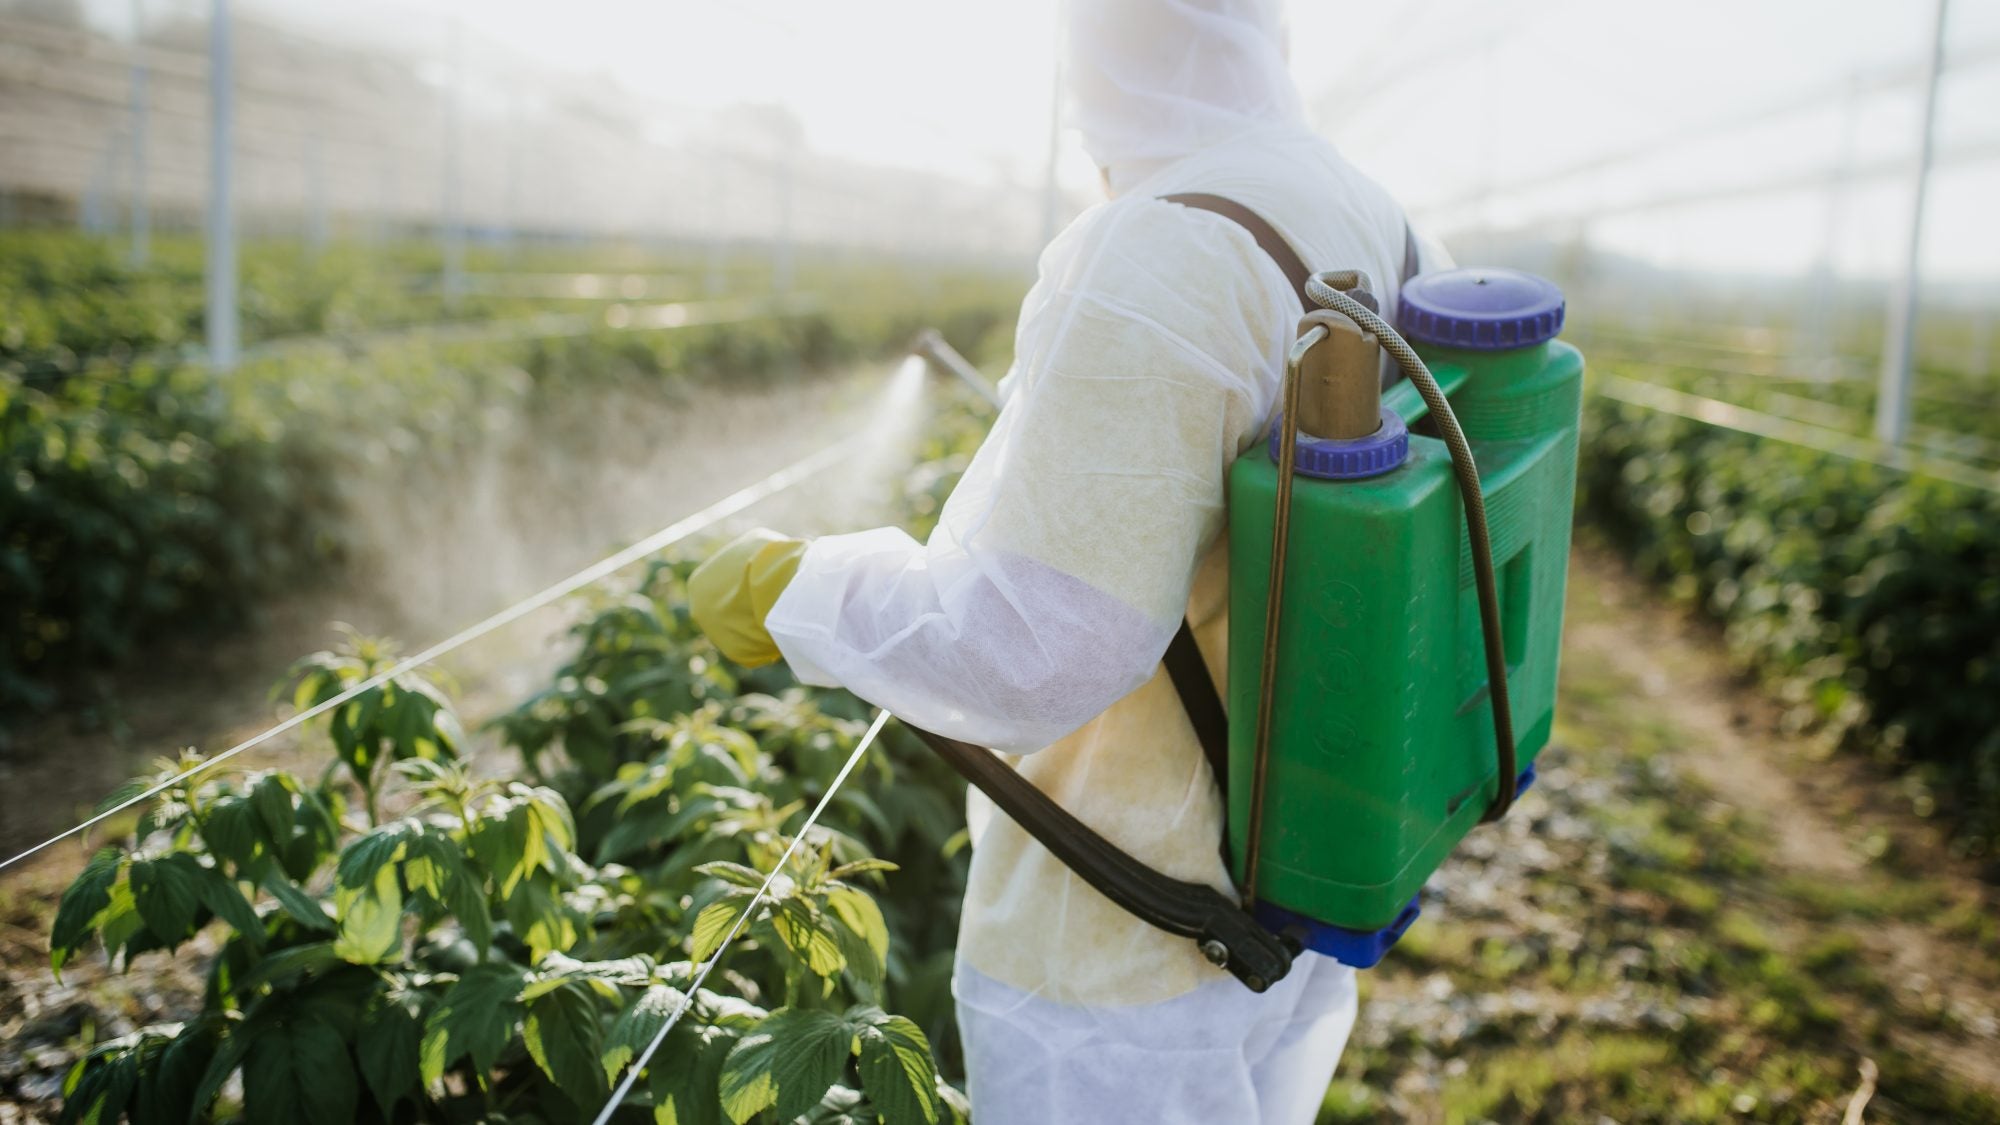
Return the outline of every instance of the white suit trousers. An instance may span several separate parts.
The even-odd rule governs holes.
[[[1232,980],[1216,981],[1165,1002],[1122,1008],[1085,1008],[1061,1004],[1019,992],[960,963],[953,979],[976,1125],[1312,1125],[1358,1012],[1355,971],[1317,954],[1304,953],[1284,980],[1260,996]]]

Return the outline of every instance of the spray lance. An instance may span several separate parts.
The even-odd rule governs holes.
[[[1552,726],[1581,399],[1582,355],[1557,337],[1566,311],[1561,291],[1543,278],[1499,268],[1422,274],[1406,282],[1393,328],[1358,271],[1311,274],[1287,267],[1307,305],[1286,365],[1279,421],[1229,469],[1229,645],[1226,707],[1184,626],[1164,659],[1228,802],[1226,852],[1242,898],[1166,877],[1127,855],[1062,809],[989,751],[921,730],[914,732],[1094,888],[1143,921],[1196,941],[1206,957],[1258,992],[1276,982],[1303,948],[1363,969],[1375,965],[1418,916],[1420,888],[1474,826],[1498,818],[1529,783]],[[993,401],[992,388],[933,331],[913,350]],[[1404,378],[1384,388],[1379,372],[1384,352]],[[1257,239],[1286,267],[1281,239]]]

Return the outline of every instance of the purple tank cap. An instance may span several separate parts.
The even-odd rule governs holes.
[[[1408,456],[1409,440],[1407,428],[1401,416],[1385,405],[1381,410],[1381,423],[1376,432],[1363,438],[1347,440],[1323,439],[1302,432],[1297,435],[1295,471],[1301,475],[1327,480],[1358,479],[1376,476],[1399,467]],[[1274,463],[1280,459],[1281,418],[1272,428],[1268,441],[1269,454]]]
[[[1565,300],[1556,284],[1533,274],[1502,268],[1459,269],[1422,274],[1411,280],[1400,293],[1396,328],[1411,342],[1482,351],[1498,351],[1528,347],[1555,338],[1564,324]]]

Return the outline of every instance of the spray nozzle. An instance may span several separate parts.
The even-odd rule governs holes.
[[[1000,405],[998,392],[979,372],[975,367],[953,348],[935,328],[926,328],[919,332],[911,344],[911,352],[929,363],[932,367],[956,378],[975,391],[997,409]]]

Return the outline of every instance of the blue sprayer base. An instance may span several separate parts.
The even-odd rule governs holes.
[[[1297,938],[1304,948],[1327,956],[1340,963],[1358,969],[1372,968],[1386,955],[1421,913],[1420,894],[1410,900],[1390,925],[1376,930],[1355,930],[1312,919],[1268,903],[1259,903],[1255,909],[1255,918],[1272,932]],[[1516,795],[1527,791],[1536,779],[1536,766],[1532,761],[1517,777]]]

